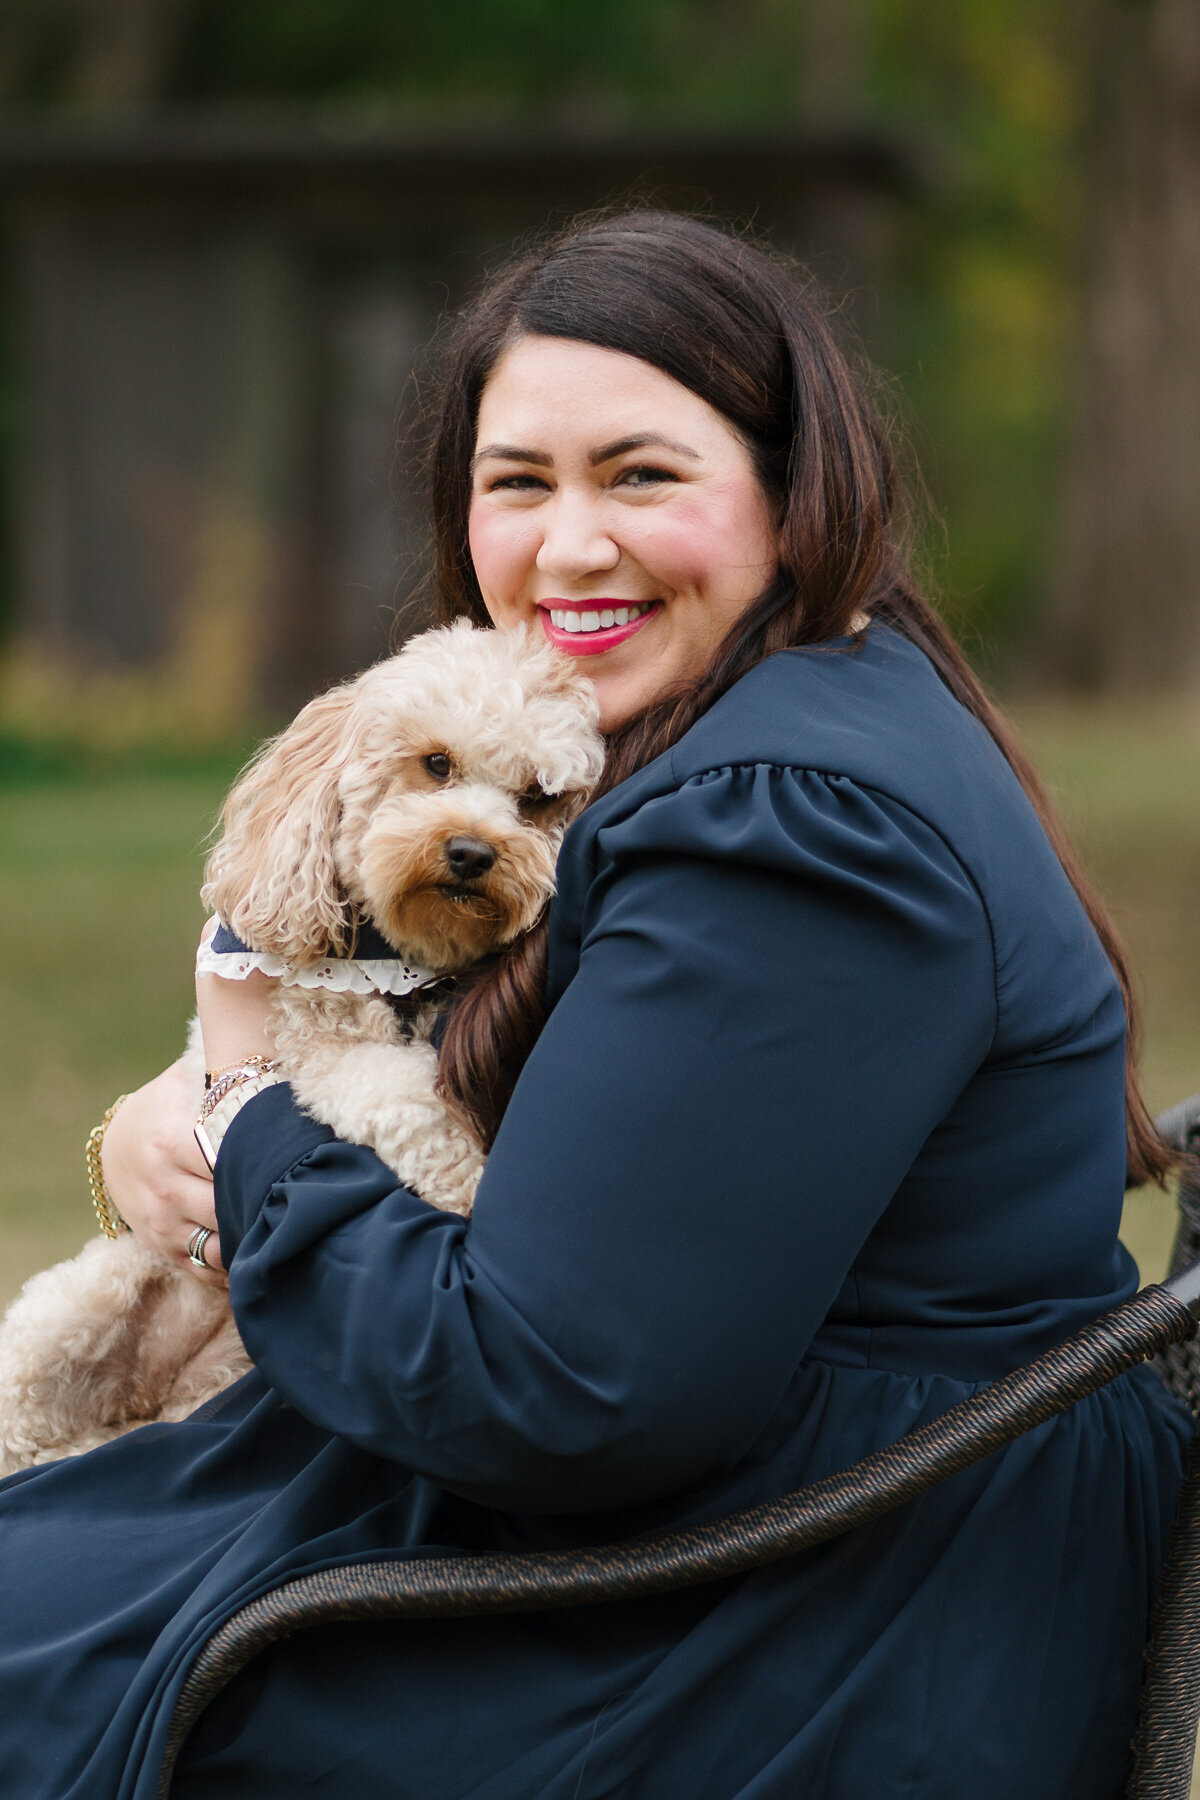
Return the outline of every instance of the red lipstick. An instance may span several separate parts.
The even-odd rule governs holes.
[[[537,603],[544,632],[553,645],[570,655],[581,656],[601,654],[630,638],[661,610],[661,602],[634,602],[624,599],[601,596],[584,602],[553,599]],[[646,610],[624,624],[584,631],[571,632],[555,625],[551,617],[551,611],[578,614],[597,613],[629,608],[634,605],[646,605]]]

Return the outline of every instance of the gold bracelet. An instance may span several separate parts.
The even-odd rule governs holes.
[[[115,1114],[129,1095],[121,1095],[105,1113],[102,1121],[90,1131],[86,1142],[85,1161],[89,1186],[93,1207],[102,1232],[111,1240],[131,1229],[118,1212],[108,1193],[104,1182],[101,1161],[101,1149],[105,1133]]]
[[[215,1079],[208,1085],[202,1099],[199,1117],[201,1121],[205,1120],[228,1093],[240,1083],[272,1074],[280,1068],[280,1059],[256,1055],[246,1059],[242,1063],[227,1065],[225,1069],[216,1072]]]
[[[216,1160],[228,1126],[245,1104],[263,1090],[282,1081],[278,1060],[271,1059],[262,1071],[242,1071],[226,1076],[206,1096],[194,1128],[196,1142],[210,1170],[215,1168]]]
[[[205,1091],[207,1092],[217,1083],[218,1079],[235,1071],[262,1072],[278,1067],[278,1059],[273,1059],[262,1053],[255,1053],[214,1070],[205,1070]]]

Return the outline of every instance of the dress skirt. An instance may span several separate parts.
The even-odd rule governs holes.
[[[207,1711],[185,1751],[172,1792],[184,1800],[576,1800],[911,1800],[1119,1800],[1148,1610],[1182,1464],[1188,1422],[1152,1371],[1138,1371],[891,1516],[781,1565],[649,1602],[471,1621],[366,1624],[309,1631],[259,1657]],[[178,1425],[149,1427],[80,1459],[25,1472],[0,1486],[0,1768],[11,1800],[151,1800],[170,1705],[200,1644],[235,1607],[289,1576],[368,1555],[565,1546],[714,1514],[707,1494],[629,1518],[509,1516],[473,1505],[317,1430],[250,1375],[202,1415]],[[969,1384],[889,1375],[811,1361],[794,1386],[794,1431],[750,1460],[719,1510],[745,1505],[834,1471],[966,1397]]]

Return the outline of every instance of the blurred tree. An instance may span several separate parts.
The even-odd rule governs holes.
[[[1072,161],[1085,77],[1070,13],[1048,0],[610,0],[598,14],[593,0],[459,0],[443,8],[406,0],[0,0],[0,99],[41,105],[125,108],[134,102],[255,107],[299,102],[363,125],[488,126],[502,121],[555,128],[711,126],[752,131],[798,125],[833,135],[867,124],[929,149],[930,187],[910,215],[881,294],[858,294],[852,311],[876,354],[901,375],[896,399],[908,416],[946,537],[929,533],[930,562],[983,661],[1006,661],[1043,607],[1055,530],[1077,190]],[[1132,6],[1132,24],[1194,0],[1076,0],[1110,14]],[[816,264],[823,280],[840,287],[846,260],[837,249]],[[855,226],[849,197],[828,240],[841,246]]]
[[[0,99],[57,99],[89,106],[106,107],[137,105],[159,100],[170,68],[188,0],[6,0],[0,15]]]
[[[609,0],[600,14],[591,0],[461,0],[444,8],[395,0],[190,0],[190,25],[176,68],[177,92],[190,97],[220,92],[251,100],[301,94],[368,108],[489,117],[518,115],[556,123],[617,124],[630,117],[731,119],[760,108],[767,123],[793,113],[800,9],[781,0]]]
[[[806,6],[796,9],[802,21],[797,94],[800,114],[809,130],[844,130],[848,123],[861,117],[869,106],[871,45],[865,0],[840,0],[835,6],[819,0],[807,0]]]
[[[901,377],[897,394],[933,505],[923,545],[930,579],[978,662],[1008,680],[1020,672],[1024,642],[1044,603],[1046,573],[1054,537],[1073,241],[1077,203],[1073,153],[1081,103],[1077,47],[1062,9],[1044,0],[872,0],[875,115],[926,147],[931,169],[925,203],[911,212],[887,296],[882,358]]]
[[[0,98],[34,102],[243,101],[311,100],[344,105],[361,113],[406,111],[417,116],[469,110],[485,118],[518,113],[574,123],[618,122],[634,113],[695,122],[699,108],[715,120],[761,115],[766,122],[794,115],[802,9],[784,0],[611,0],[599,19],[591,0],[459,0],[451,7],[420,6],[413,0],[6,0],[0,12]]]
[[[1046,635],[1052,673],[1081,688],[1107,691],[1167,689],[1200,680],[1200,138],[1200,11],[1195,0],[1091,0],[1086,37],[1092,53],[1092,102],[1088,136],[1080,387],[1073,424],[1061,563]]]
[[[81,12],[69,81],[69,89],[80,102],[93,105],[138,104],[158,98],[175,50],[178,32],[184,18],[186,0],[92,0]]]

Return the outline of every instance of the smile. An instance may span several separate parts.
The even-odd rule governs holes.
[[[598,654],[627,639],[661,608],[661,601],[609,605],[597,604],[592,608],[562,607],[541,603],[539,610],[545,634],[555,646],[572,654]]]

